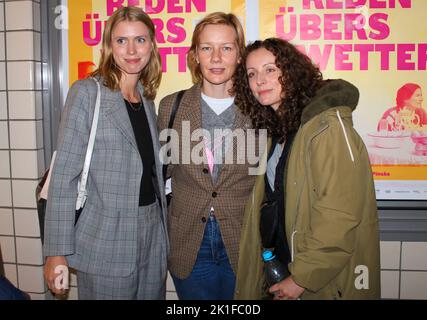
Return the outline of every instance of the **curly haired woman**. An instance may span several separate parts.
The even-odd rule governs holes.
[[[264,199],[277,202],[279,225],[273,245],[276,255],[288,268],[289,276],[267,289],[277,299],[380,299],[379,246],[378,223],[375,194],[371,170],[365,145],[352,125],[352,113],[358,102],[358,89],[344,80],[324,80],[319,69],[290,43],[280,39],[272,38],[262,41],[257,41],[247,47],[235,76],[234,87],[236,102],[242,112],[250,117],[255,128],[267,128],[271,139],[268,155],[266,177],[258,177],[250,202],[246,207],[238,267],[235,299],[254,299],[264,297],[261,253],[264,240],[253,224],[260,224],[260,207]]]

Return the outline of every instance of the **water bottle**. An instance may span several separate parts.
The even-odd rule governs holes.
[[[270,250],[266,250],[262,253],[262,257],[265,264],[264,265],[265,278],[268,285],[270,287],[286,278],[289,274],[285,265],[278,260],[277,260],[275,255]]]

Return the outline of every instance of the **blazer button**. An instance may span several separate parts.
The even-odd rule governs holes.
[[[207,173],[209,172],[207,168],[203,168],[202,172],[205,174],[209,174]]]
[[[206,217],[202,217],[201,220],[204,224],[206,221]]]
[[[217,192],[213,192],[212,195],[213,198],[216,198],[217,196]]]

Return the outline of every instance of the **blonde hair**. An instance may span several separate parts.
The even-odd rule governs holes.
[[[117,24],[123,21],[142,22],[148,28],[150,38],[152,45],[151,55],[148,63],[141,72],[139,79],[144,87],[144,96],[149,99],[153,100],[155,98],[162,76],[161,60],[157,48],[155,37],[155,27],[151,19],[141,8],[135,7],[122,7],[114,12],[107,21],[103,35],[101,56],[98,68],[90,76],[102,76],[104,80],[104,85],[113,90],[118,90],[122,72],[116,64],[113,57],[112,48],[112,33]]]
[[[208,15],[201,20],[196,26],[193,33],[191,45],[187,57],[187,61],[188,67],[191,72],[193,83],[201,83],[203,80],[203,76],[199,65],[196,58],[196,53],[200,40],[200,36],[202,32],[207,25],[226,25],[231,27],[235,30],[236,34],[236,41],[238,49],[238,53],[239,57],[243,54],[245,47],[245,43],[244,32],[241,24],[239,20],[235,15],[231,13],[227,14],[223,12],[215,12]]]

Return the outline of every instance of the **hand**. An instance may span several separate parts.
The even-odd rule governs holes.
[[[57,269],[57,267],[62,265],[68,268],[68,264],[67,261],[64,256],[50,256],[46,258],[46,260],[44,268],[44,277],[49,289],[55,294],[56,294],[62,295],[67,291],[63,288],[58,287],[55,283],[55,279],[60,275],[60,272],[54,272],[57,271],[61,271]],[[68,279],[66,279],[66,280],[68,284]],[[68,276],[68,272],[66,275]]]
[[[295,283],[291,276],[290,276],[285,279],[269,288],[269,292],[274,294],[274,300],[293,300],[297,299],[301,296],[305,289],[305,288],[301,287]]]

